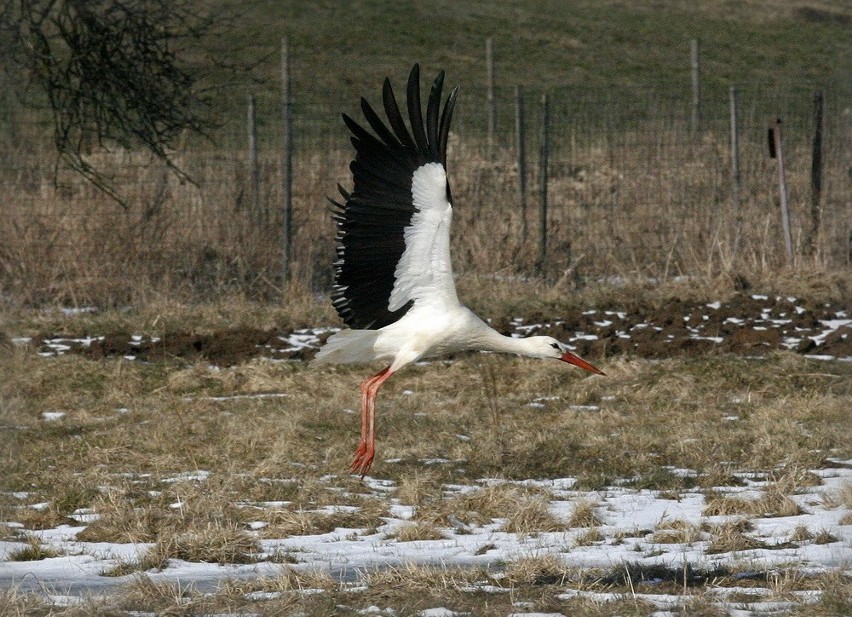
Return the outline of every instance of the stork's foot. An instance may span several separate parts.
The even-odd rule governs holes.
[[[372,445],[368,445],[367,441],[362,441],[357,449],[352,463],[350,469],[351,473],[355,473],[360,475],[362,479],[370,470],[375,454],[375,447]]]

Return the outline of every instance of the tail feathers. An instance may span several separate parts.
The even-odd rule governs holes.
[[[379,334],[379,330],[369,330],[345,329],[331,336],[312,361],[312,364],[347,363],[369,362],[376,359],[374,345]]]

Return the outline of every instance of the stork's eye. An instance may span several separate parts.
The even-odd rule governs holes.
[[[555,349],[559,350],[559,344],[554,342],[549,345]]]

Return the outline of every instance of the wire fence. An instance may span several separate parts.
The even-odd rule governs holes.
[[[763,88],[751,84],[735,89],[737,149],[731,147],[731,91],[702,92],[697,123],[688,89],[680,98],[650,90],[595,90],[554,86],[547,91],[549,105],[547,181],[542,185],[542,91],[523,90],[523,133],[518,133],[518,94],[515,86],[494,88],[495,117],[489,122],[486,88],[464,88],[454,119],[447,162],[455,204],[453,247],[457,272],[490,273],[583,281],[616,276],[666,277],[783,267],[784,262],[776,162],[768,157],[767,128],[771,119],[783,118],[786,178],[795,261],[827,268],[849,268],[852,237],[849,137],[852,121],[842,90],[825,86],[818,170],[814,168],[814,88]],[[5,207],[0,222],[0,289],[6,298],[29,304],[52,302],[120,304],[142,300],[150,293],[181,293],[198,300],[232,291],[255,297],[279,297],[285,278],[282,263],[283,204],[281,98],[271,91],[254,94],[254,146],[245,93],[246,112],[225,117],[211,142],[186,141],[174,158],[192,181],[179,180],[159,162],[139,152],[99,149],[89,155],[127,200],[122,208],[58,163],[50,145],[48,124],[15,121],[11,112],[0,140],[0,189]],[[339,112],[361,117],[355,100],[344,105],[303,103],[293,94],[291,278],[313,291],[330,288],[335,235],[324,196],[336,194],[335,183],[350,186],[347,168],[352,152]],[[814,195],[814,173],[819,173],[819,195]],[[538,210],[547,201],[546,217]],[[547,239],[542,253],[539,237]]]

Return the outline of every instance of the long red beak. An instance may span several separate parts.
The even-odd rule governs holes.
[[[605,373],[585,360],[569,352],[565,352],[560,359],[563,361],[581,368],[594,374],[605,375]]]

